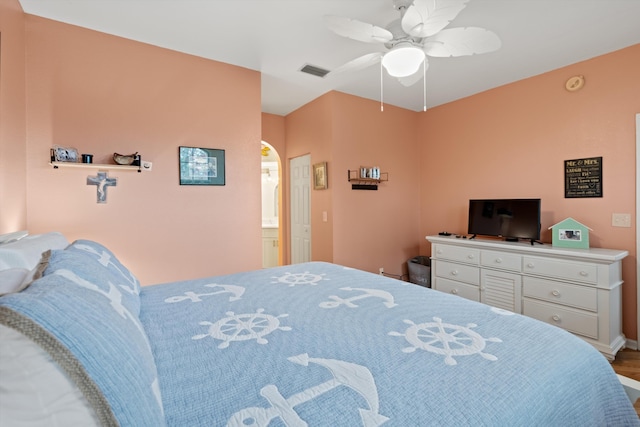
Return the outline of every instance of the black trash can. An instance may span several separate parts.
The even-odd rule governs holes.
[[[431,288],[431,276],[430,261],[429,257],[425,256],[417,256],[408,260],[409,281],[412,283]]]

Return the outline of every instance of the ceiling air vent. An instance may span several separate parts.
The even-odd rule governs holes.
[[[307,64],[300,69],[301,72],[313,75],[319,77],[325,77],[330,71],[319,67]]]

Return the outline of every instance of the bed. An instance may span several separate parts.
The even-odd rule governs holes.
[[[470,425],[609,426],[640,425],[636,413],[608,361],[590,345],[563,330],[523,316],[405,282],[330,263],[313,262],[220,276],[141,287],[137,278],[106,246],[92,240],[78,240],[70,244],[58,233],[36,236],[18,249],[0,245],[0,280],[10,276],[19,291],[6,291],[0,299],[0,380],[0,425],[243,426],[451,426]],[[11,252],[33,252],[27,258]],[[23,270],[23,280],[16,280],[17,270]]]

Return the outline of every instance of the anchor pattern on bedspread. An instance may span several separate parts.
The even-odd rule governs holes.
[[[128,270],[123,271],[120,267],[112,258],[111,254],[103,250],[100,251],[87,244],[79,243],[75,243],[71,246],[76,249],[87,253],[96,257],[99,263],[106,268],[110,267],[119,273],[122,278],[128,282],[131,286],[119,285],[119,287],[130,294],[135,295],[139,295],[139,284],[137,278]]]
[[[201,302],[203,301],[201,297],[223,294],[230,294],[229,298],[229,302],[237,301],[241,298],[245,291],[245,287],[233,285],[223,285],[213,283],[215,284],[206,284],[205,287],[214,288],[220,288],[220,290],[208,293],[198,293],[191,291],[187,291],[182,295],[174,296],[166,298],[163,302],[170,303],[176,303],[188,300],[192,302]]]
[[[306,422],[301,418],[295,410],[295,406],[309,401],[340,386],[345,386],[361,395],[367,403],[368,408],[358,408],[363,427],[376,427],[386,422],[389,418],[379,413],[379,402],[377,388],[372,374],[366,367],[352,363],[334,359],[312,358],[307,353],[287,358],[290,362],[307,367],[312,363],[324,367],[331,372],[332,378],[325,382],[308,388],[287,398],[281,395],[276,385],[270,384],[263,387],[260,391],[260,395],[266,399],[271,406],[265,408],[261,407],[249,407],[234,413],[227,423],[227,427],[239,427],[244,426],[267,427],[272,420],[279,418],[287,427],[298,427],[307,426]]]
[[[59,269],[51,273],[65,278],[75,285],[93,292],[109,300],[111,308],[120,316],[127,321],[133,323],[139,332],[150,353],[151,351],[151,345],[140,321],[138,317],[129,311],[122,303],[122,294],[116,286],[109,281],[109,290],[105,291],[95,284],[79,276],[73,271],[66,269]],[[163,411],[159,382],[156,376],[149,385],[151,391],[161,411]],[[122,285],[121,288],[126,288]]]
[[[339,290],[348,291],[361,291],[361,294],[348,298],[344,298],[334,295],[329,296],[330,301],[320,302],[319,307],[328,309],[340,307],[342,305],[351,308],[356,308],[359,306],[353,302],[355,301],[373,297],[384,300],[383,304],[388,308],[392,308],[399,305],[395,303],[393,295],[389,292],[378,289],[360,288],[344,287]]]
[[[140,332],[150,349],[151,348],[143,328],[138,317],[129,311],[122,301],[123,297],[122,294],[114,284],[108,281],[109,289],[105,291],[95,284],[79,276],[74,271],[62,268],[54,271],[52,274],[58,275],[67,279],[79,287],[92,291],[108,299],[111,307],[117,314],[126,320],[132,322]]]
[[[487,360],[494,361],[498,360],[496,356],[483,352],[487,342],[503,342],[498,338],[484,338],[473,330],[477,325],[471,322],[465,326],[445,323],[439,317],[433,317],[434,321],[417,324],[410,320],[404,320],[405,323],[410,325],[404,333],[393,331],[388,334],[392,336],[400,336],[404,337],[412,345],[401,350],[406,353],[411,353],[419,349],[445,356],[445,364],[452,366],[458,364],[454,356],[470,356],[474,354],[478,354]]]

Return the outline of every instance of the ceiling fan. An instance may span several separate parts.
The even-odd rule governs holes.
[[[501,40],[496,34],[486,29],[475,27],[444,29],[465,7],[469,0],[393,0],[394,8],[400,12],[400,19],[394,20],[385,28],[353,19],[334,15],[326,15],[324,19],[327,26],[338,35],[358,41],[383,45],[387,51],[370,53],[354,59],[333,70],[332,73],[360,70],[381,62],[388,74],[396,78],[405,86],[411,86],[422,78],[424,73],[418,73],[421,64],[425,73],[428,66],[427,56],[436,57],[453,57],[492,52],[501,47]]]

